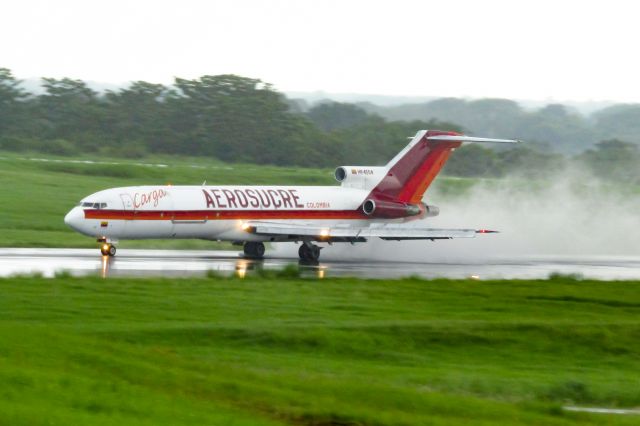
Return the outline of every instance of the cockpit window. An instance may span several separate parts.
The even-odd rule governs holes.
[[[100,209],[104,209],[107,208],[107,203],[101,203],[85,202],[81,202],[77,205],[86,208]]]

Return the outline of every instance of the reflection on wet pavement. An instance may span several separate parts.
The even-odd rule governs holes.
[[[319,278],[345,276],[352,276],[368,278],[397,278],[410,276],[483,279],[502,278],[547,278],[551,273],[580,275],[586,278],[611,279],[640,279],[640,257],[610,256],[589,256],[577,257],[557,256],[533,257],[519,256],[495,258],[490,260],[446,263],[440,262],[395,262],[334,260],[322,261],[316,264],[305,264],[294,258],[270,257],[260,260],[242,258],[236,251],[120,250],[116,257],[101,256],[96,249],[27,249],[1,248],[0,253],[0,277],[21,274],[41,274],[45,276],[53,276],[64,271],[73,275],[99,275],[103,277],[132,276],[204,276],[208,274],[243,277],[277,271],[287,268],[298,268],[301,276]]]

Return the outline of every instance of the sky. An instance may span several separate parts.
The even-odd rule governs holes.
[[[116,85],[137,80],[170,84],[176,76],[184,78],[230,73],[261,79],[281,91],[349,93],[412,96],[495,97],[549,101],[595,101],[640,102],[640,28],[638,24],[640,5],[633,1],[505,0],[450,1],[377,0],[265,0],[201,1],[91,0],[4,0],[0,6],[0,67],[10,68],[18,78],[67,77]]]

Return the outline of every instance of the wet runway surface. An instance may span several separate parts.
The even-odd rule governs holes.
[[[398,278],[412,276],[428,278],[444,277],[449,278],[477,278],[482,279],[505,278],[527,279],[532,278],[546,278],[553,273],[579,275],[583,277],[609,280],[620,279],[640,279],[640,256],[583,256],[579,257],[563,256],[523,256],[497,257],[475,261],[397,262],[350,260],[322,260],[316,265],[301,264],[296,257],[268,257],[262,260],[244,259],[238,251],[143,250],[120,249],[114,258],[102,257],[96,249],[44,249],[0,248],[0,277],[22,274],[40,274],[50,277],[62,273],[69,273],[73,275],[100,275],[104,277],[131,276],[205,276],[210,270],[223,275],[245,276],[258,273],[262,270],[280,270],[292,264],[299,268],[303,276],[322,278],[326,277],[349,276],[368,278]]]

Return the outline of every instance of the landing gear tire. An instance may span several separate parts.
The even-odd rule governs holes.
[[[246,242],[243,248],[245,256],[253,258],[263,258],[265,251],[265,245],[261,242]]]
[[[111,244],[105,244],[101,247],[101,251],[102,255],[107,256],[113,257],[116,255],[116,251],[117,251],[115,246]]]
[[[315,245],[302,244],[299,248],[298,252],[299,256],[302,261],[311,262],[317,262],[319,258],[321,248]]]

